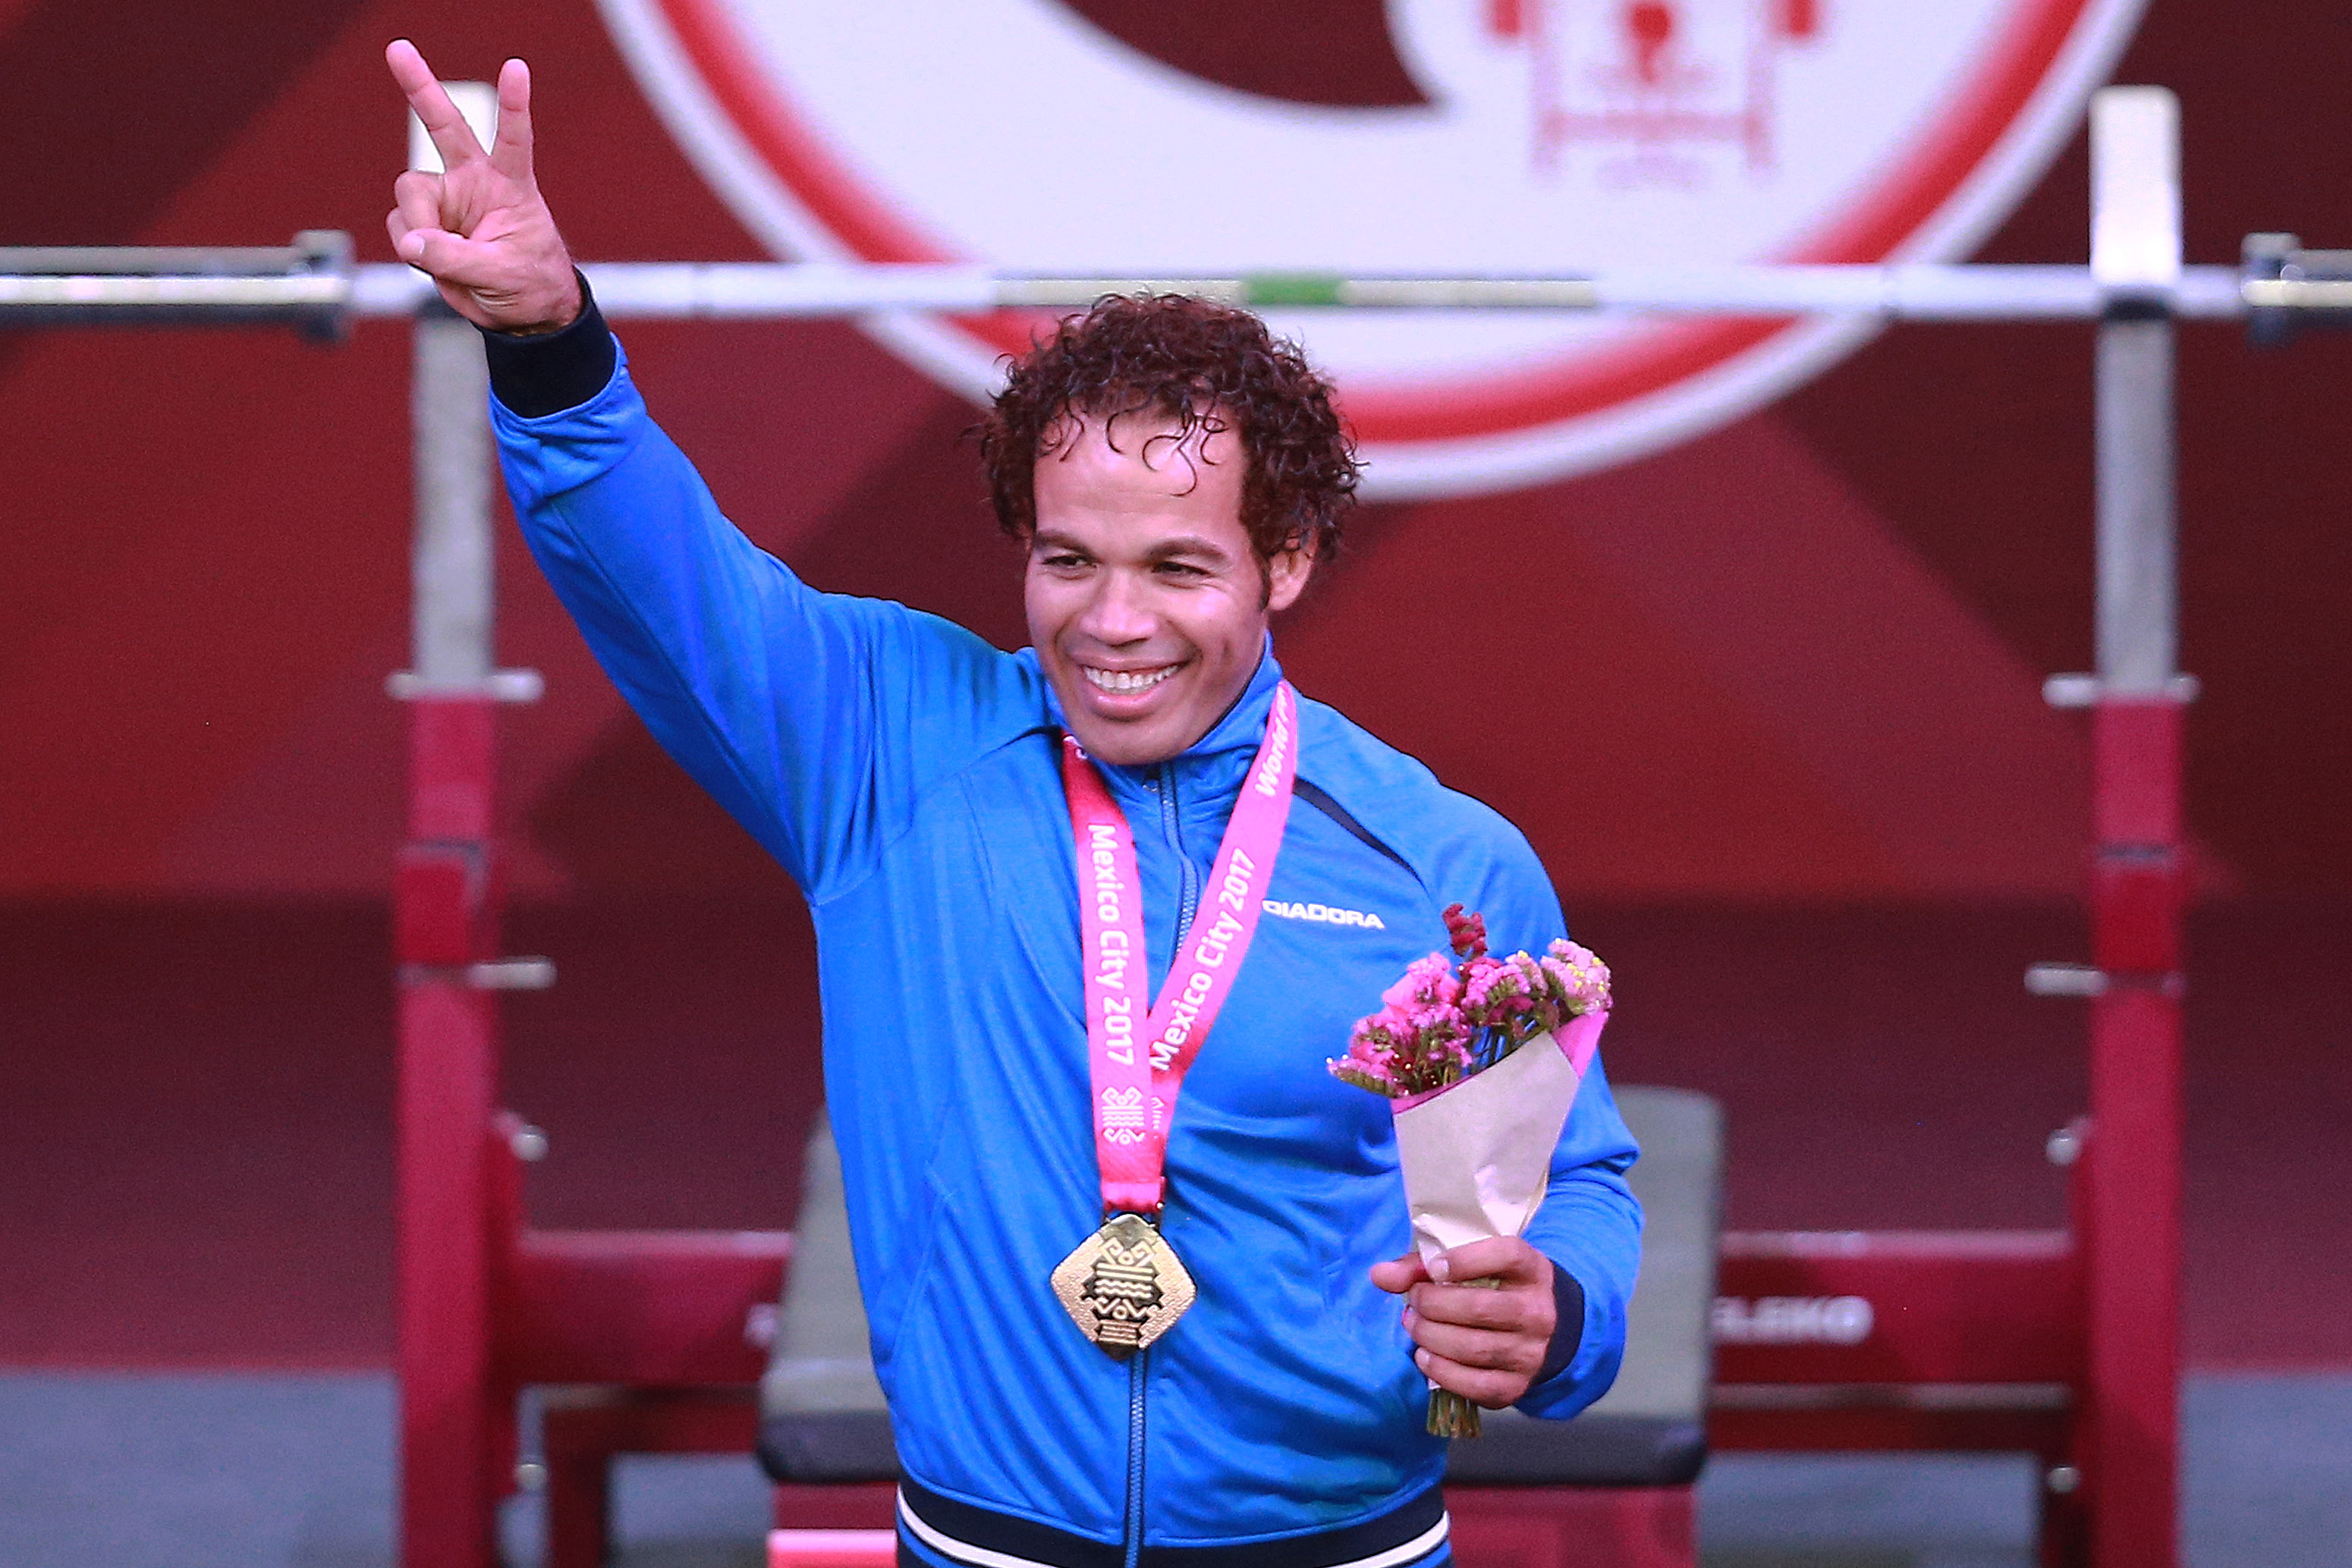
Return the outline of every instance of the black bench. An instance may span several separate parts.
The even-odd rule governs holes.
[[[1454,1444],[1448,1480],[1470,1487],[1674,1487],[1691,1483],[1704,1465],[1710,1365],[1709,1324],[1720,1218],[1723,1141],[1720,1108],[1705,1095],[1672,1089],[1625,1087],[1616,1090],[1621,1109],[1644,1152],[1630,1178],[1647,1217],[1642,1272],[1631,1312],[1625,1362],[1612,1391],[1584,1414],[1568,1422],[1537,1420],[1511,1411],[1486,1413],[1484,1437]],[[807,1147],[803,1202],[770,1364],[761,1385],[759,1459],[779,1483],[829,1485],[896,1481],[898,1471],[888,1417],[871,1364],[866,1322],[855,1280],[840,1171],[827,1121],[821,1113]]]

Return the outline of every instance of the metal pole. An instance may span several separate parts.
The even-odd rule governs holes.
[[[497,949],[493,848],[494,700],[489,692],[492,579],[483,355],[472,326],[447,316],[416,321],[412,404],[415,442],[414,666],[409,677],[411,758],[409,841],[399,856],[394,895],[401,1042],[396,1107],[398,1212],[398,1351],[402,1414],[402,1561],[405,1568],[493,1568],[499,1436],[506,1424],[492,1372],[488,1133],[495,1108],[497,1045],[494,998],[470,978]]]
[[[437,303],[414,325],[412,403],[415,520],[413,545],[413,690],[419,694],[481,690],[491,673],[495,587],[491,497],[491,443],[486,418],[488,372],[479,333]]]
[[[2177,101],[2166,89],[2107,89],[2095,99],[2092,267],[2103,306],[2097,353],[2097,673],[2105,692],[2143,696],[2163,695],[2177,673],[2172,319],[2182,274]]]
[[[1101,295],[1150,290],[1189,293],[1259,309],[1534,311],[1770,319],[1812,315],[1866,316],[1893,322],[2099,319],[2110,299],[2090,267],[2057,265],[1672,264],[1634,270],[1546,277],[1348,276],[1323,272],[1262,272],[1219,277],[1108,273],[1078,277],[1001,274],[968,265],[857,264],[589,263],[583,268],[612,319],[757,320],[856,316],[886,309],[971,314],[1002,309],[1081,309]],[[326,230],[300,235],[295,246],[235,250],[179,247],[0,248],[0,327],[290,324],[314,335],[333,336],[355,319],[412,319],[434,303],[430,279],[402,264],[352,264],[350,235]],[[2242,267],[2181,267],[2169,291],[2169,312],[2179,319],[2233,319],[2255,311],[2342,325],[2352,308],[2352,278],[2260,277]]]
[[[498,1046],[495,997],[479,977],[495,967],[498,909],[494,841],[493,547],[486,366],[476,329],[433,299],[414,321],[412,402],[415,449],[413,669],[393,689],[411,701],[410,839],[399,856],[394,893],[400,1030],[396,1119],[398,1222],[397,1322],[401,1411],[401,1561],[404,1568],[494,1568],[498,1559],[496,1503],[512,1486],[512,1396],[499,1381],[494,1335],[492,1189]]]
[[[291,246],[277,247],[173,247],[111,246],[0,247],[0,326],[19,327],[291,325],[309,338],[331,340],[341,338],[348,322],[354,277],[352,235],[340,231],[316,230],[299,233]]]
[[[2177,601],[2174,390],[2174,326],[2169,317],[2110,317],[2099,327],[2096,365],[2097,559],[2096,670],[2105,692],[2158,698],[2168,694],[2177,673]]]
[[[497,951],[493,847],[494,703],[488,685],[493,587],[484,357],[474,328],[445,312],[415,322],[412,401],[415,443],[414,666],[401,693],[410,698],[410,838],[399,859],[394,901],[399,982],[398,1184],[398,1346],[402,1413],[402,1561],[405,1568],[493,1568],[499,1437],[507,1421],[493,1377],[488,1128],[495,1110],[497,1047],[495,998],[470,977]]]
[[[2094,738],[2093,943],[2101,982],[2092,1005],[2091,1110],[2085,1250],[2089,1359],[2084,1477],[2092,1561],[2101,1568],[2169,1568],[2177,1562],[2179,1237],[2181,1127],[2181,920],[2185,892],[2180,811],[2182,683],[2179,680],[2172,322],[2181,270],[2178,100],[2160,88],[2103,90],[2093,106],[2093,270],[2106,302],[2097,348],[2097,664]]]

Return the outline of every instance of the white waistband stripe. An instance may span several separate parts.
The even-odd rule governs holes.
[[[898,1514],[911,1534],[927,1545],[974,1568],[1052,1568],[1052,1565],[964,1542],[944,1534],[915,1513],[902,1491],[898,1496]],[[1442,1513],[1438,1521],[1416,1539],[1375,1554],[1336,1565],[1332,1568],[1398,1568],[1431,1552],[1446,1541],[1450,1532],[1450,1513]]]
[[[976,1568],[1054,1568],[1048,1564],[963,1542],[948,1536],[923,1521],[914,1512],[902,1491],[898,1495],[898,1511],[900,1520],[916,1538],[933,1549]]]
[[[1413,1540],[1382,1552],[1339,1565],[1335,1568],[1391,1568],[1409,1563],[1433,1551],[1447,1540],[1450,1531],[1450,1513],[1441,1513],[1440,1519],[1427,1531]]]

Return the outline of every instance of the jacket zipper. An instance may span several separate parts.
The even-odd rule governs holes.
[[[1124,1568],[1139,1568],[1144,1529],[1144,1478],[1146,1387],[1149,1349],[1138,1353],[1130,1362],[1128,1472],[1125,1519]],[[1176,780],[1173,764],[1162,764],[1157,785],[1164,839],[1176,854],[1180,875],[1180,915],[1171,967],[1181,949],[1197,910],[1201,879],[1183,844],[1176,799]]]
[[[1143,1530],[1143,1482],[1145,1421],[1145,1384],[1149,1348],[1138,1352],[1130,1361],[1128,1477],[1124,1553],[1124,1568],[1139,1568]]]
[[[1173,764],[1162,764],[1160,794],[1163,831],[1168,843],[1176,852],[1180,873],[1181,905],[1174,952],[1181,949],[1196,914],[1202,880],[1183,844],[1176,799],[1176,778]]]

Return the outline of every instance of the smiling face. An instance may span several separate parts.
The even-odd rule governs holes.
[[[1208,731],[1244,690],[1258,663],[1270,614],[1296,602],[1312,567],[1308,550],[1287,551],[1260,564],[1240,519],[1245,462],[1241,444],[1228,430],[1175,440],[1173,420],[1147,413],[1066,423],[1034,466],[1035,520],[1024,585],[1030,637],[1076,737],[1092,756],[1123,767],[1150,764],[1179,755]]]

